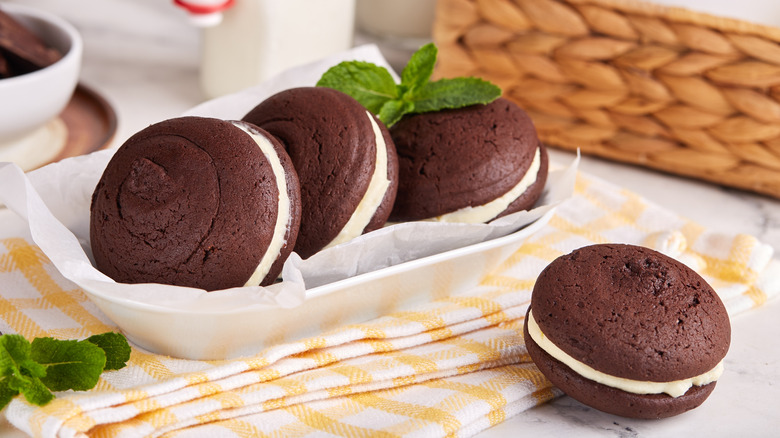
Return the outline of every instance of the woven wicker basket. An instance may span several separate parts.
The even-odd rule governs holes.
[[[780,29],[674,8],[626,0],[438,0],[433,36],[440,52],[436,77],[472,75],[489,79],[503,88],[505,95],[526,109],[534,120],[541,139],[550,146],[572,149],[579,148],[585,153],[780,197]]]

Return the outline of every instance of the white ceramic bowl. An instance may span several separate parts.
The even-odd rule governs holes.
[[[41,127],[54,118],[66,107],[78,83],[83,47],[81,36],[73,26],[64,20],[50,13],[18,4],[3,3],[0,8],[36,34],[47,44],[64,54],[63,58],[51,65],[37,71],[15,77],[0,79],[0,145],[20,139]]]

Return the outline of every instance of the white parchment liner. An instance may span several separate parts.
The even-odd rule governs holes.
[[[560,203],[572,195],[577,163],[576,159],[568,168],[551,171],[544,193],[536,208],[507,216],[488,224],[460,224],[425,222],[399,223],[364,235],[344,244],[324,250],[304,261],[294,253],[283,266],[282,281],[269,287],[241,287],[209,293],[200,289],[158,284],[118,284],[93,267],[89,245],[89,209],[92,192],[114,150],[107,150],[61,161],[25,175],[15,164],[0,162],[0,201],[28,221],[33,240],[50,259],[63,276],[91,293],[150,309],[210,313],[273,307],[291,308],[300,305],[306,296],[306,290],[343,279],[514,233],[542,217]],[[190,110],[185,114],[238,120],[259,102],[274,93],[290,87],[313,85],[325,70],[343,60],[365,60],[390,68],[375,46],[362,46],[315,63],[295,68],[254,88],[207,102]]]

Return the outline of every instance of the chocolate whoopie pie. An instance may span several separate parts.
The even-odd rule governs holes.
[[[584,247],[556,259],[542,271],[536,282],[524,328],[524,337],[529,354],[542,373],[564,392],[583,403],[606,412],[627,417],[652,419],[674,416],[699,406],[711,393],[723,369],[722,362],[730,345],[730,323],[725,307],[713,289],[695,272],[683,264],[654,250],[633,245],[602,244]]]
[[[320,87],[303,87],[285,90],[264,100],[244,116],[243,120],[259,126],[278,138],[284,145],[293,162],[301,183],[302,207],[301,226],[295,250],[301,257],[307,258],[323,248],[347,241],[359,235],[382,227],[387,220],[396,196],[398,176],[396,151],[386,127],[351,96],[336,90]]]
[[[134,283],[152,282],[194,287],[211,290],[271,283],[276,279],[296,240],[300,217],[300,187],[291,162],[280,143],[271,135],[248,123],[197,117],[181,117],[154,124],[130,137],[116,152],[108,164],[92,196],[90,230],[91,244],[97,269],[119,282]]]
[[[390,219],[396,221],[431,219],[452,222],[487,222],[495,218],[532,207],[541,195],[548,174],[548,158],[545,147],[540,142],[531,119],[519,106],[504,98],[500,98],[487,105],[475,105],[457,109],[409,115],[391,127],[390,131],[399,157],[399,190]]]

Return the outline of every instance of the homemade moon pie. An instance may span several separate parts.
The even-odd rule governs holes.
[[[92,196],[90,228],[91,245],[97,269],[117,281],[128,283],[160,283],[201,288],[209,291],[234,287],[270,284],[275,281],[296,240],[300,217],[300,186],[292,164],[280,143],[265,131],[245,122],[196,117],[182,117],[156,123],[130,137],[116,152],[108,164]]]
[[[600,244],[581,248],[556,259],[543,270],[536,281],[524,328],[524,338],[530,356],[545,376],[568,395],[591,407],[620,416],[651,419],[673,416],[697,407],[709,396],[723,370],[723,361],[730,344],[730,322],[724,305],[711,287],[695,272],[680,262],[648,248],[618,244]]]
[[[264,129],[280,140],[290,156],[300,179],[303,205],[300,232],[294,251],[303,258],[307,258],[321,249],[345,242],[362,234],[382,227],[387,220],[396,196],[398,180],[397,156],[392,140],[385,125],[353,98],[337,90],[321,87],[303,87],[289,89],[276,94],[263,101],[242,118]]]
[[[490,103],[405,116],[389,129],[399,157],[399,190],[390,219],[394,221],[404,221],[429,219],[447,222],[482,223],[517,211],[531,209],[542,193],[548,173],[548,157],[545,148],[539,140],[531,118],[518,106],[505,98],[499,98]]]

